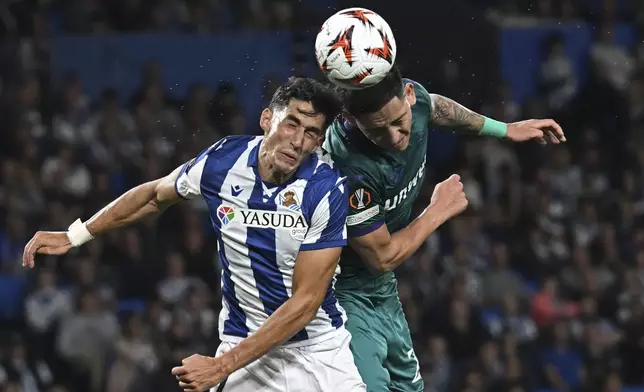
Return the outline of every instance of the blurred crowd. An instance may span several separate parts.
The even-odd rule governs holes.
[[[23,19],[28,19],[34,14],[46,21],[50,29],[57,32],[76,34],[107,34],[113,32],[173,32],[206,34],[242,28],[255,29],[289,29],[309,23],[317,24],[317,20],[312,20],[315,14],[309,12],[309,7],[301,1],[293,0],[6,0],[0,6],[0,23],[10,30],[19,27],[11,24],[7,19]]]
[[[117,14],[104,12],[103,1],[76,2],[12,1],[0,4],[0,24],[5,32],[0,51],[0,319],[0,390],[7,392],[73,392],[176,391],[169,369],[191,353],[212,354],[217,346],[217,317],[220,307],[219,269],[206,207],[199,201],[176,205],[159,218],[98,239],[64,257],[38,258],[36,270],[27,271],[19,265],[24,245],[36,230],[62,230],[78,217],[88,217],[130,187],[160,177],[225,135],[256,132],[255,119],[243,117],[234,86],[223,82],[215,92],[194,84],[183,102],[169,99],[164,94],[162,66],[152,62],[142,71],[141,86],[133,97],[123,97],[107,88],[98,100],[91,100],[84,91],[83,80],[70,73],[50,92],[47,44],[50,29],[75,32],[163,30],[193,31],[254,26],[283,27],[281,13],[297,4],[287,1],[159,1],[153,8],[145,1],[124,1]],[[400,291],[428,392],[525,392],[548,388],[558,391],[619,392],[623,385],[644,385],[644,174],[644,73],[644,52],[616,46],[610,39],[610,26],[604,26],[591,49],[589,77],[580,78],[563,48],[563,36],[553,35],[543,41],[544,62],[539,66],[539,93],[519,106],[507,86],[500,86],[492,98],[471,108],[503,121],[554,116],[564,126],[569,142],[562,146],[513,145],[493,139],[459,137],[459,149],[448,164],[430,169],[417,209],[427,205],[434,183],[453,171],[462,175],[472,208],[428,239],[424,247],[397,271]],[[464,101],[467,87],[454,80],[442,94]],[[201,7],[223,7],[205,30],[194,20],[208,14]],[[44,12],[25,12],[36,5]]]
[[[474,0],[466,0],[474,4],[484,7],[488,6],[500,12],[506,16],[518,16],[534,18],[544,18],[568,21],[576,21],[582,19],[597,21],[608,16],[611,20],[627,21],[632,22],[638,20],[642,21],[643,14],[642,2],[638,0],[485,0],[481,2]]]

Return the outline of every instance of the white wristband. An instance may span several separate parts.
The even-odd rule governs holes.
[[[69,240],[73,247],[77,247],[82,245],[94,239],[92,235],[88,230],[85,223],[78,219],[70,225],[66,234]]]

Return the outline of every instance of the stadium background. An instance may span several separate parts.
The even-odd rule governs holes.
[[[388,1],[300,0],[9,0],[0,3],[0,319],[0,389],[7,392],[78,392],[177,391],[168,369],[190,353],[212,353],[217,345],[216,317],[220,306],[217,262],[204,205],[198,203],[175,206],[158,220],[105,236],[62,258],[39,258],[36,271],[24,271],[19,262],[24,244],[37,229],[61,230],[79,216],[86,217],[133,185],[161,176],[225,134],[258,133],[257,115],[279,82],[292,74],[317,76],[311,47],[319,24],[335,10],[362,4],[380,13],[392,25],[399,46],[398,61],[406,75],[474,109],[503,121],[552,116],[564,125],[569,142],[563,146],[512,145],[495,140],[459,137],[443,131],[431,131],[429,174],[417,207],[427,205],[433,183],[451,172],[461,173],[471,202],[470,210],[428,239],[423,249],[397,271],[404,304],[428,391],[644,391],[644,349],[644,133],[644,44],[644,3],[637,0],[507,0],[397,1],[395,7]]]

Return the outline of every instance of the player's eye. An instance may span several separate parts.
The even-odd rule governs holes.
[[[307,130],[304,135],[310,139],[313,139],[317,137],[317,133],[315,131],[311,130]]]

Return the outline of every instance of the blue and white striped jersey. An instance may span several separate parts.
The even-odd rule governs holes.
[[[184,165],[175,184],[177,193],[184,198],[203,197],[207,203],[218,242],[218,252],[222,270],[222,309],[219,320],[219,334],[222,341],[237,342],[256,331],[267,318],[290,297],[295,263],[299,251],[345,246],[346,242],[346,222],[348,203],[343,178],[329,157],[320,152],[305,159],[293,177],[285,185],[262,182],[258,170],[258,153],[263,137],[249,136],[231,136],[221,140]],[[307,345],[330,338],[346,321],[345,313],[333,294],[334,276],[316,318],[289,341],[287,345]]]

